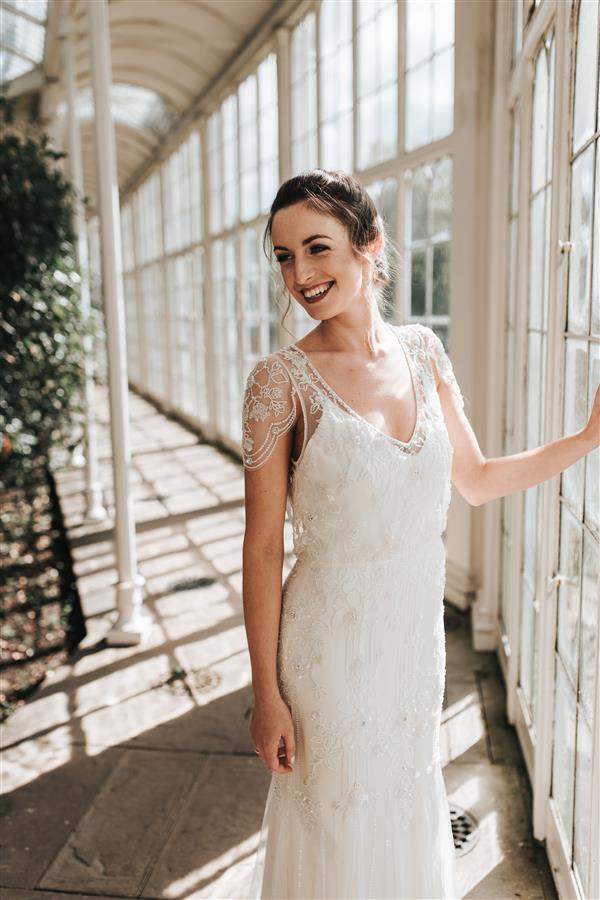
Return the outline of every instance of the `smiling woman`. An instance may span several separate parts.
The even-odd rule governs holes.
[[[246,532],[244,542],[244,610],[252,666],[255,701],[250,730],[256,751],[272,773],[254,875],[253,898],[296,898],[455,897],[451,827],[439,754],[439,730],[445,671],[443,619],[444,549],[442,538],[449,500],[452,451],[436,388],[440,373],[451,389],[452,402],[462,411],[462,398],[440,340],[423,325],[393,326],[383,321],[378,306],[379,289],[389,280],[382,223],[365,189],[351,176],[317,170],[284,183],[275,199],[267,228],[288,294],[319,324],[307,336],[259,361],[248,376],[244,400],[243,437],[246,490]],[[289,500],[296,562],[281,590],[282,529]]]

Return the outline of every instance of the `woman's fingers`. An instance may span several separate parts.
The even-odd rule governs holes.
[[[295,759],[295,741],[293,729],[291,729],[284,733],[282,740],[284,744],[285,751],[288,764],[292,766]]]
[[[291,753],[288,755],[288,747],[284,737],[282,737],[274,754],[268,754],[265,760],[268,767],[272,772],[279,773],[288,773],[292,771],[291,758],[290,760]]]

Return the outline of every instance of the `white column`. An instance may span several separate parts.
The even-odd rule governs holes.
[[[214,308],[215,299],[213,288],[212,261],[212,243],[210,231],[210,213],[208,149],[208,120],[204,118],[200,121],[201,151],[202,191],[203,245],[204,249],[203,260],[203,296],[205,317],[204,322],[204,356],[208,414],[206,423],[202,423],[202,431],[207,440],[215,440],[217,433],[217,351],[219,336],[216,331]]]
[[[143,577],[138,574],[133,505],[129,490],[129,476],[131,461],[126,354],[122,253],[115,139],[110,107],[111,65],[107,0],[95,0],[88,4],[88,22],[92,64],[92,76],[95,113],[95,132],[98,206],[100,218],[104,306],[106,322],[115,504],[115,532],[117,575],[117,598],[118,618],[105,638],[109,644],[139,644],[147,634],[153,619],[143,607]]]
[[[494,5],[488,0],[472,3],[467,0],[457,0],[455,7],[455,73],[452,244],[450,268],[451,296],[455,302],[451,309],[451,350],[456,375],[466,401],[465,410],[486,453],[485,420],[487,377],[490,350],[486,333],[491,314],[486,292],[489,267],[489,248],[490,132],[492,112]],[[464,609],[474,595],[475,601],[471,607],[472,641],[475,650],[493,650],[496,640],[496,595],[484,582],[483,524],[490,514],[487,509],[472,509],[454,489],[448,519],[446,597]]]
[[[73,45],[71,23],[67,20],[63,43],[68,113],[68,137],[70,176],[75,189],[75,196],[73,208],[76,239],[76,250],[81,278],[81,307],[84,320],[89,322],[91,305],[90,296],[88,250],[84,207],[83,202],[84,188],[79,124],[77,119]],[[84,335],[85,402],[85,473],[86,521],[102,521],[107,514],[102,501],[102,486],[99,474],[97,438],[95,411],[95,389],[93,359],[93,341],[91,335]]]

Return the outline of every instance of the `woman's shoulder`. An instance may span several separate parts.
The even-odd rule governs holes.
[[[263,383],[269,381],[280,381],[289,380],[289,374],[286,356],[286,352],[287,348],[281,348],[258,358],[247,373],[246,378],[246,385],[251,384],[256,381]]]

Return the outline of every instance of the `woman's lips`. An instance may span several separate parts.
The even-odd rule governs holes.
[[[316,296],[308,298],[303,295],[306,302],[312,304],[322,299],[327,296],[332,287],[336,284],[334,280],[329,286],[326,291]]]

